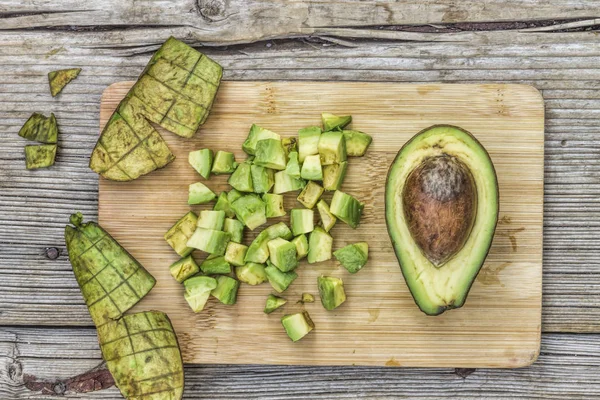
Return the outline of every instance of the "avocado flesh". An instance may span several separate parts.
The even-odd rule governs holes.
[[[473,282],[485,260],[493,238],[498,216],[499,203],[498,186],[495,170],[488,153],[470,133],[454,126],[441,125],[431,127],[419,133],[403,146],[389,169],[386,185],[386,218],[387,226],[401,269],[414,300],[422,311],[429,315],[438,315],[449,309],[461,307],[464,303]],[[477,202],[473,224],[470,233],[463,246],[439,267],[427,258],[415,240],[406,221],[404,206],[402,199],[405,186],[410,173],[426,159],[443,155],[455,157],[467,167],[472,176],[476,190]]]

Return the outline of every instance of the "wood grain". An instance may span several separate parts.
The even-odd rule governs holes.
[[[127,184],[100,179],[98,221],[158,279],[157,286],[136,309],[160,309],[168,313],[181,339],[185,362],[275,364],[489,367],[516,367],[530,364],[536,359],[540,341],[543,186],[543,102],[537,90],[525,85],[412,85],[373,83],[295,82],[225,82],[220,90],[210,119],[193,140],[180,140],[161,130],[177,158],[169,167]],[[295,345],[286,337],[279,321],[280,313],[268,316],[261,313],[270,285],[241,288],[236,307],[227,307],[212,301],[202,314],[192,314],[183,298],[181,286],[170,277],[167,267],[178,258],[161,237],[189,207],[186,203],[188,184],[201,179],[186,162],[188,151],[205,147],[235,152],[238,161],[244,158],[240,147],[252,122],[292,137],[300,127],[318,124],[321,110],[340,114],[347,113],[354,115],[353,127],[373,135],[374,141],[365,158],[351,158],[343,189],[367,204],[358,230],[354,231],[340,222],[333,229],[334,249],[359,240],[370,243],[370,261],[360,273],[351,276],[334,260],[316,265],[301,264],[297,281],[283,294],[289,301],[285,314],[304,308],[296,304],[303,292],[316,293],[316,276],[327,273],[344,278],[348,301],[334,312],[326,312],[318,302],[306,306],[317,327],[314,333]],[[436,123],[453,123],[474,133],[490,153],[498,172],[501,197],[501,221],[488,259],[474,286],[465,307],[432,319],[418,311],[404,283],[387,234],[383,213],[385,173],[399,148],[415,133]],[[132,83],[111,84],[102,97],[100,118],[102,127]],[[223,175],[207,182],[216,193],[228,188]],[[286,209],[298,206],[292,193],[286,196]],[[257,233],[247,232],[246,242]]]

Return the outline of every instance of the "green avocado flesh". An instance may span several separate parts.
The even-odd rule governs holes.
[[[113,377],[117,386],[126,399],[177,400],[182,398],[184,387],[184,377],[182,360],[176,335],[169,319],[166,314],[158,311],[149,311],[126,315],[119,320],[111,321],[98,327],[98,336],[101,350],[107,366]]]
[[[455,126],[441,125],[431,127],[417,134],[401,148],[389,170],[386,184],[385,209],[387,226],[402,272],[413,297],[420,309],[428,315],[438,315],[449,309],[461,307],[464,303],[473,282],[485,260],[493,238],[498,217],[499,203],[498,184],[493,164],[487,152],[469,132]],[[444,243],[451,251],[438,258],[439,243]],[[455,227],[465,221],[473,221],[457,235]],[[461,215],[462,205],[469,204],[470,213]],[[440,210],[450,211],[445,219],[438,217]],[[411,185],[413,181],[420,184]],[[451,209],[456,204],[456,210]]]
[[[146,271],[143,266],[115,241],[110,235],[94,222],[84,222],[81,213],[71,215],[70,221],[74,226],[69,225],[65,226],[65,241],[74,273],[93,321],[98,327],[121,316],[143,298],[154,286],[156,282],[153,276]]]
[[[129,181],[167,165],[175,158],[161,136],[150,123],[155,123],[171,132],[186,138],[191,138],[207,118],[220,83],[222,72],[221,66],[200,52],[173,38],[169,38],[153,56],[137,81],[121,102],[105,126],[90,158],[90,168],[108,179],[120,181]]]

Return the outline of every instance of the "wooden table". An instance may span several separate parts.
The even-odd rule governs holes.
[[[172,1],[126,0],[2,0],[0,10],[0,399],[53,398],[43,393],[53,392],[83,399],[120,399],[116,388],[77,395],[79,391],[112,383],[101,365],[95,332],[68,262],[63,237],[63,228],[74,209],[96,219],[98,178],[86,165],[98,133],[99,98],[104,88],[113,82],[135,79],[153,51],[171,34],[199,47],[225,67],[225,79],[242,80],[281,79],[422,82],[511,82],[532,84],[542,92],[546,103],[546,143],[543,332],[541,355],[533,366],[518,370],[462,370],[440,369],[219,366],[190,365],[186,367],[186,398],[231,399],[460,398],[591,398],[600,396],[600,263],[597,249],[600,242],[600,68],[600,4],[595,0],[480,0],[351,1],[296,2],[243,0],[176,0]],[[56,166],[48,170],[25,171],[23,150],[25,143],[16,132],[32,111],[56,113],[61,132]],[[83,67],[83,72],[56,100],[49,97],[46,72],[67,67]]]

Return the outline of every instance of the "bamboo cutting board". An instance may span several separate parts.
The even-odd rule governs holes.
[[[541,308],[544,136],[544,101],[533,87],[521,85],[417,85],[384,83],[316,82],[223,82],[209,120],[193,139],[183,139],[159,128],[177,159],[167,167],[132,182],[120,183],[99,179],[99,222],[157,278],[157,286],[134,310],[158,309],[168,313],[179,336],[184,361],[190,363],[283,364],[465,367],[518,367],[528,365],[537,358],[540,344]],[[187,164],[188,151],[206,147],[234,152],[238,161],[245,158],[240,146],[253,122],[286,136],[296,135],[299,128],[320,124],[321,111],[353,115],[352,128],[370,133],[374,140],[365,157],[350,157],[348,173],[342,188],[366,204],[360,226],[356,231],[339,221],[332,230],[334,250],[352,242],[367,241],[370,247],[369,262],[360,272],[352,276],[334,260],[309,266],[304,260],[297,270],[299,277],[283,295],[288,301],[284,309],[267,316],[262,312],[267,295],[273,291],[268,283],[258,286],[241,285],[236,306],[224,306],[212,298],[203,312],[194,315],[183,298],[183,288],[169,274],[168,266],[178,258],[162,236],[187,210],[187,185],[203,179]],[[500,218],[491,250],[463,308],[433,318],[422,314],[413,301],[402,276],[387,233],[384,215],[384,187],[387,171],[398,150],[412,135],[433,124],[455,124],[473,133],[489,151],[497,171],[500,188]],[[321,273],[343,278],[348,300],[335,311],[327,312],[319,302],[316,280]],[[309,312],[317,328],[298,343],[289,341],[280,323],[280,316],[305,309]],[[133,82],[111,84],[102,97],[100,127],[104,126],[119,101],[123,98]],[[226,176],[212,177],[207,184],[217,193],[227,189]],[[297,303],[304,291],[315,295],[316,302],[303,305]],[[293,194],[285,195],[286,210],[299,206]],[[247,232],[244,243],[248,244],[257,232]],[[212,204],[192,207],[195,211],[212,208]],[[194,256],[200,263],[205,255],[198,251]],[[268,222],[289,221],[289,216]]]

